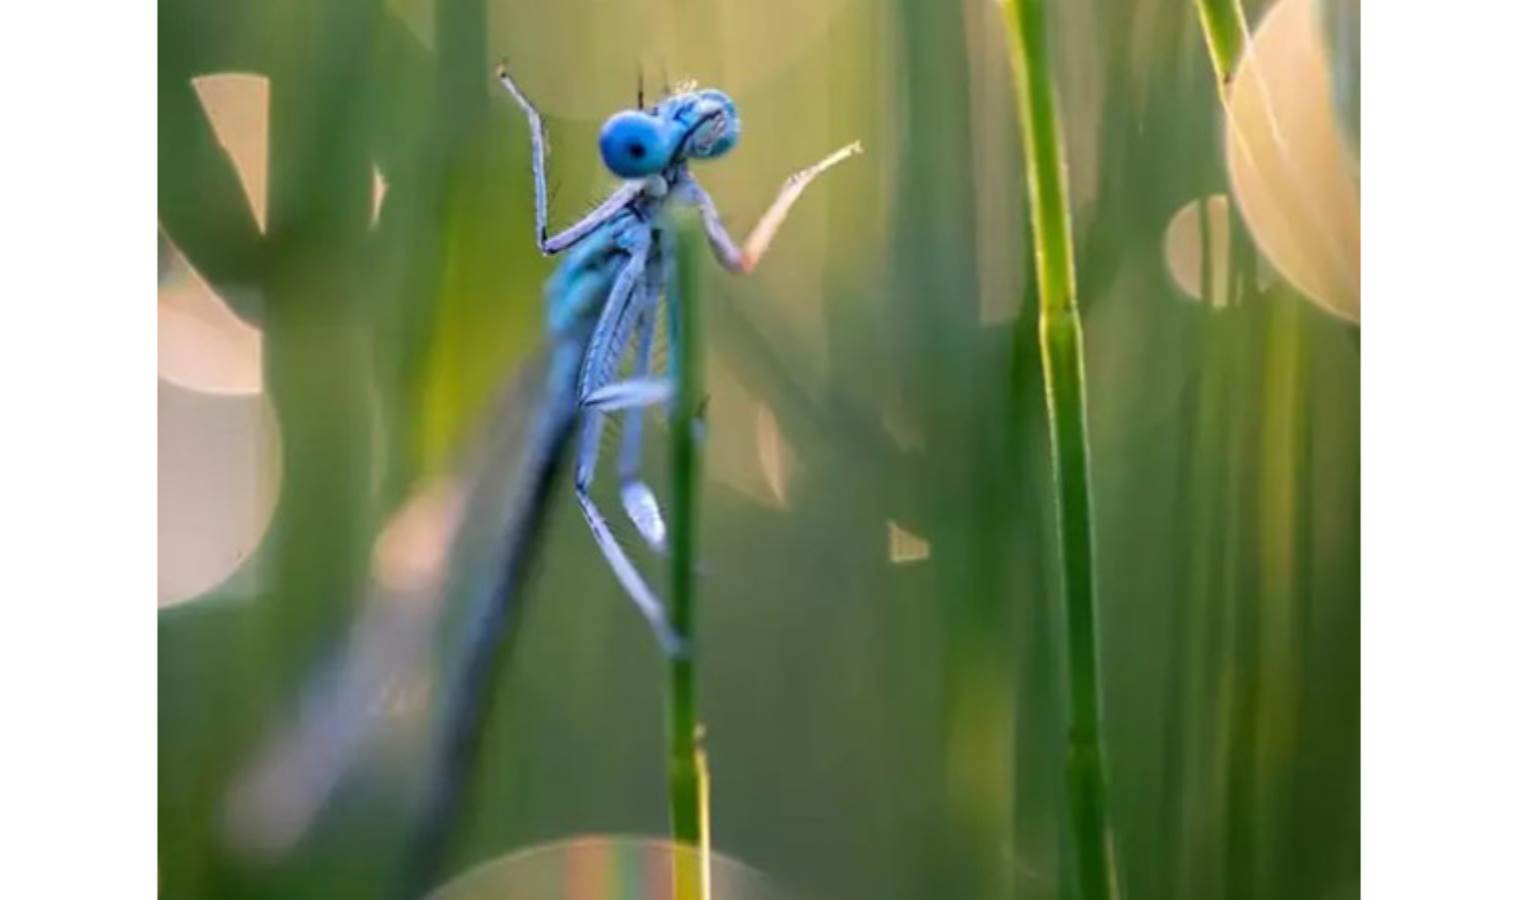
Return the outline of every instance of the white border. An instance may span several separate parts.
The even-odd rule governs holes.
[[[1363,5],[1363,712],[1363,895],[1369,897],[1483,897],[1515,892],[1519,751],[1515,739],[1519,705],[1519,531],[1513,522],[1519,510],[1519,398],[1519,206],[1514,101],[1516,14],[1511,4],[1368,3]]]
[[[1490,896],[1512,886],[1519,750],[1515,738],[1519,659],[1516,395],[1519,391],[1519,198],[1514,114],[1516,13],[1507,4],[1366,4],[1363,33],[1363,566],[1363,894],[1372,898]],[[26,4],[7,10],[0,101],[7,125],[0,146],[0,298],[5,310],[0,372],[7,429],[3,445],[5,597],[0,625],[0,700],[6,713],[0,775],[7,854],[0,881],[7,896],[147,896],[156,892],[154,330],[152,317],[156,36],[153,12],[138,4]]]
[[[0,523],[4,579],[0,602],[0,700],[5,738],[0,743],[0,819],[4,824],[0,896],[145,897],[156,895],[155,397],[156,31],[154,7],[146,4],[40,4],[7,6],[0,66],[0,290],[4,440],[0,442]]]

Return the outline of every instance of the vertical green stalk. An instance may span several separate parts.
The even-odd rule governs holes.
[[[1220,97],[1224,98],[1228,86],[1237,68],[1248,39],[1246,19],[1240,0],[1195,0],[1195,2],[1213,66]]]
[[[1219,595],[1228,626],[1221,640],[1233,653],[1221,667],[1221,690],[1231,713],[1222,733],[1226,755],[1224,759],[1224,833],[1222,884],[1232,897],[1252,897],[1254,861],[1251,826],[1255,818],[1253,768],[1248,760],[1256,742],[1257,689],[1258,667],[1256,662],[1257,596],[1240,596],[1239,558],[1244,538],[1239,535],[1238,490],[1242,434],[1245,427],[1243,407],[1234,402],[1227,413],[1227,464],[1223,484],[1224,505],[1219,523],[1225,546]],[[1214,72],[1217,92],[1228,128],[1236,127],[1228,103],[1229,86],[1237,73],[1249,41],[1248,23],[1240,0],[1194,0]],[[1231,213],[1229,267],[1231,283],[1226,310],[1216,317],[1210,308],[1207,329],[1209,370],[1215,353],[1223,352],[1238,369],[1241,352],[1238,302],[1254,289],[1253,257],[1246,246],[1243,226],[1236,213]],[[1240,373],[1225,371],[1226,395],[1239,392]],[[1243,145],[1247,161],[1251,156],[1248,142]]]
[[[1081,328],[1077,300],[1063,143],[1052,75],[1043,0],[1008,0],[1005,10],[1029,192],[1039,294],[1040,338],[1055,474],[1062,582],[1066,621],[1068,802],[1075,845],[1079,896],[1087,900],[1119,896],[1117,852],[1111,831],[1101,713],[1094,547]]]
[[[696,602],[697,518],[700,495],[704,389],[703,385],[700,268],[704,246],[699,226],[692,216],[682,216],[677,223],[676,276],[671,298],[676,314],[674,341],[676,386],[671,426],[672,453],[671,562],[670,622],[685,651],[669,659],[667,695],[668,783],[672,836],[676,842],[705,848],[702,801],[705,773],[696,700],[694,623]],[[700,869],[680,863],[691,856],[677,853],[675,872],[677,898],[701,896]]]

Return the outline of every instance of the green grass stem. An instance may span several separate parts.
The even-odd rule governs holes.
[[[704,808],[706,768],[701,745],[701,727],[697,712],[695,627],[700,493],[705,399],[702,362],[701,267],[705,246],[699,223],[691,216],[682,216],[677,223],[676,276],[672,298],[679,313],[673,337],[676,385],[671,423],[672,465],[670,622],[686,651],[669,659],[667,694],[668,783],[672,836],[676,841],[700,848],[706,848]],[[704,896],[701,868],[677,864],[675,877],[677,898]]]
[[[1227,88],[1236,72],[1248,41],[1248,29],[1247,22],[1240,0],[1195,0],[1196,6],[1214,70],[1221,99],[1226,96]]]
[[[1063,139],[1055,96],[1043,0],[1010,0],[1004,6],[1028,182],[1039,294],[1040,339],[1055,476],[1062,584],[1066,623],[1067,729],[1067,790],[1080,896],[1084,900],[1119,896],[1118,858],[1111,828],[1102,722],[1094,547],[1082,335],[1077,299]]]

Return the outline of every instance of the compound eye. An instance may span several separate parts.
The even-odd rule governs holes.
[[[713,88],[698,92],[696,108],[703,121],[695,127],[686,145],[690,156],[711,159],[725,154],[735,145],[740,135],[741,127],[735,104],[726,94]]]
[[[661,120],[642,112],[624,111],[609,118],[601,131],[599,143],[603,161],[610,171],[622,178],[641,178],[658,172],[668,165],[673,141],[670,128]]]

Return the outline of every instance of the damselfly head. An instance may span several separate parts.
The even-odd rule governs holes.
[[[706,89],[680,93],[665,99],[648,110],[630,110],[617,113],[607,120],[600,134],[600,147],[603,161],[614,174],[629,179],[646,177],[687,159],[707,159],[721,156],[736,144],[740,131],[740,122],[734,102],[720,90]]]

